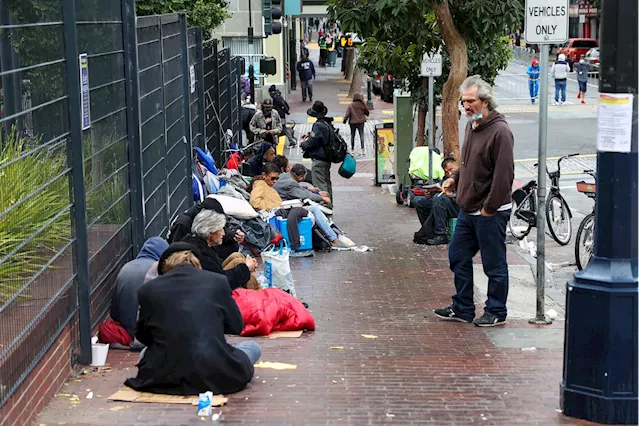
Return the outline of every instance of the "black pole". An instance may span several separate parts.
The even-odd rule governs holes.
[[[255,80],[254,68],[253,64],[249,64],[249,71],[250,91],[250,97],[251,103],[255,103],[255,85],[254,78]]]
[[[574,279],[568,283],[565,331],[564,370],[561,385],[560,405],[565,415],[607,424],[638,424],[638,133],[638,42],[636,36],[638,29],[638,2],[629,0],[606,0],[601,5],[600,60],[600,103],[604,106],[602,97],[608,94],[634,94],[630,148],[624,152],[615,152],[598,145],[597,194],[595,224],[595,253],[587,268],[575,274]],[[599,132],[606,131],[599,122]],[[621,121],[617,126],[621,128],[626,125]],[[602,109],[599,118],[604,121]]]
[[[370,78],[368,78],[367,81],[367,106],[370,110],[374,109],[374,105],[372,99],[372,82]]]

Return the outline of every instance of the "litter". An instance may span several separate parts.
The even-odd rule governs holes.
[[[558,316],[558,314],[555,310],[551,309],[547,311],[546,314],[551,320],[555,320]]]
[[[386,417],[391,418],[395,417],[395,414],[387,413],[386,412]]]
[[[535,347],[524,347],[526,348],[521,348],[522,351],[537,351],[537,348]]]
[[[261,361],[253,365],[256,368],[268,368],[278,370],[290,370],[297,369],[297,365],[277,362],[265,362]]]
[[[379,337],[375,335],[361,334],[362,337],[369,339],[376,339]]]
[[[89,392],[86,397],[86,399],[93,399],[94,394],[93,392]]]
[[[342,346],[332,346],[331,345],[330,350],[344,350],[344,347]]]
[[[215,422],[219,421],[220,420],[222,415],[222,411],[218,412],[220,413],[213,413],[212,416],[212,421]]]

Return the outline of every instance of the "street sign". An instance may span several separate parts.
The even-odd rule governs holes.
[[[524,34],[526,42],[530,44],[562,44],[568,39],[569,29],[569,0],[526,0],[525,9],[525,30]]]
[[[420,77],[438,77],[442,75],[442,55],[438,53],[430,55],[428,54],[424,54],[421,64],[421,70]]]

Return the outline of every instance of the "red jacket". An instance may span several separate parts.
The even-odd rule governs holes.
[[[275,331],[315,330],[315,323],[313,317],[298,299],[279,289],[273,288],[268,288],[262,291],[256,291],[239,288],[233,291],[233,297],[240,310],[245,324],[241,336],[265,336]]]

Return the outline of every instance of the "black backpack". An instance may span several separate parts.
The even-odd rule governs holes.
[[[329,138],[325,147],[325,151],[328,158],[330,162],[335,163],[342,163],[347,155],[348,150],[346,141],[342,137],[337,129],[331,124],[326,122],[324,123],[329,129]]]
[[[332,251],[332,245],[330,241],[326,238],[322,232],[318,227],[314,225],[312,229],[312,243],[314,251]]]

